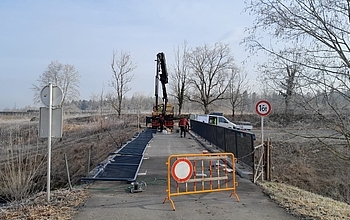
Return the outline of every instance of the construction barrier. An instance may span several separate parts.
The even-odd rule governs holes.
[[[232,153],[211,153],[203,152],[203,154],[190,154],[172,155],[168,157],[167,164],[168,173],[167,178],[167,196],[162,203],[166,203],[166,199],[170,201],[173,209],[175,212],[175,206],[171,197],[174,196],[203,193],[225,191],[232,191],[229,196],[230,198],[233,194],[239,202],[239,198],[236,192],[236,188],[238,184],[236,181],[235,166],[236,159]]]

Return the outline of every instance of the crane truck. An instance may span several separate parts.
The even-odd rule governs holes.
[[[166,85],[168,82],[168,76],[166,64],[165,53],[161,52],[156,55],[156,64],[155,87],[155,105],[153,106],[152,117],[146,117],[146,124],[151,123],[152,128],[162,130],[166,128],[172,130],[174,126],[174,108],[173,104],[169,103],[166,89]],[[161,83],[163,95],[162,99],[162,103],[159,103],[158,90],[159,92],[159,82]]]

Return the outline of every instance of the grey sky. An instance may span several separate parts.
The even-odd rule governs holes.
[[[108,83],[111,78],[110,62],[113,50],[130,52],[132,60],[138,65],[134,72],[135,78],[131,85],[132,89],[126,96],[130,96],[135,92],[146,95],[153,96],[155,67],[155,57],[158,52],[165,52],[169,69],[172,64],[174,47],[181,44],[186,40],[190,47],[200,46],[204,44],[213,44],[217,42],[229,43],[236,59],[239,62],[245,59],[244,47],[239,44],[244,36],[244,28],[251,25],[252,18],[243,12],[244,4],[241,0],[149,0],[68,0],[52,1],[24,0],[20,1],[2,0],[0,5],[0,110],[7,108],[21,108],[27,106],[40,107],[33,104],[33,93],[30,89],[51,61],[56,61],[73,65],[81,76],[80,91],[82,99],[90,99],[92,94],[100,94],[102,89],[107,93],[110,89]],[[248,72],[251,79],[255,79],[254,73]]]

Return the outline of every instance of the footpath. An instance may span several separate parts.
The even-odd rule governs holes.
[[[195,220],[218,219],[261,220],[281,219],[286,220],[293,220],[298,219],[288,213],[263,194],[261,188],[248,179],[237,176],[237,193],[241,202],[237,202],[234,196],[230,197],[230,191],[214,192],[201,194],[183,195],[172,198],[176,206],[176,211],[173,211],[171,204],[168,200],[163,204],[163,200],[167,197],[166,189],[167,189],[167,163],[168,156],[176,154],[202,153],[204,149],[189,133],[186,138],[180,138],[179,133],[174,132],[169,134],[160,133],[156,133],[146,149],[145,159],[142,163],[137,182],[145,181],[147,185],[142,192],[130,193],[128,189],[132,184],[125,182],[114,182],[96,181],[89,185],[88,189],[90,196],[74,217],[75,220],[117,220],[122,219],[139,220],[188,219]]]

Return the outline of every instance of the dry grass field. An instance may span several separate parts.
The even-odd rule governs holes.
[[[138,131],[136,117],[128,116],[124,116],[120,119],[114,115],[102,116],[92,116],[71,118],[64,120],[63,135],[62,139],[52,139],[52,146],[51,185],[52,189],[57,189],[68,186],[68,176],[65,158],[66,156],[69,169],[70,178],[73,185],[80,183],[80,179],[107,157],[110,152],[114,152],[120,147]],[[0,182],[0,195],[2,199],[9,200],[16,200],[24,198],[34,192],[41,191],[46,188],[47,160],[47,139],[38,138],[38,121],[34,121],[29,118],[6,117],[0,118],[0,159],[2,178]],[[24,188],[28,191],[23,194],[13,193]],[[12,176],[20,176],[15,178]]]
[[[336,200],[350,204],[350,161],[343,160],[338,157],[320,145],[317,141],[311,139],[303,138],[296,135],[304,132],[303,128],[283,129],[279,129],[268,127],[264,131],[266,138],[270,138],[272,149],[271,155],[272,163],[272,180],[276,182],[285,183],[295,186],[313,193],[332,198]],[[315,129],[310,132],[310,128],[308,132],[319,133],[327,132],[322,129]],[[340,142],[334,141],[334,146],[341,146]],[[258,138],[260,131],[256,131]],[[343,149],[344,151],[349,151],[349,149]]]
[[[350,161],[341,159],[323,147],[314,139],[306,138],[301,136],[325,135],[331,132],[318,126],[310,125],[306,126],[297,124],[288,128],[284,128],[270,121],[267,124],[264,128],[264,137],[271,141],[271,150],[272,172],[271,170],[272,182],[267,182],[259,183],[266,194],[289,212],[303,219],[331,220],[346,219],[350,219]],[[349,154],[349,149],[343,147],[344,145],[341,140],[331,140],[332,147],[339,147],[345,154]],[[256,128],[257,141],[256,145],[260,143],[261,130]]]

